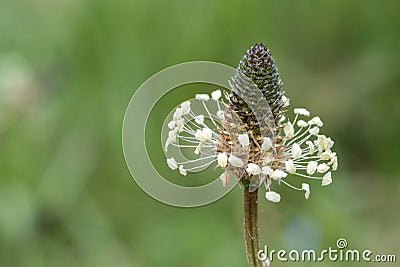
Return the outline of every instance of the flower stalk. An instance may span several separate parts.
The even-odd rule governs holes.
[[[260,262],[257,256],[259,249],[259,244],[258,209],[258,190],[251,192],[246,188],[244,188],[244,235],[246,250],[247,260],[249,267],[260,267]]]

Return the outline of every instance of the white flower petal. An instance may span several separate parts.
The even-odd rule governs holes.
[[[316,172],[318,164],[316,161],[311,161],[307,164],[307,168],[306,170],[308,175],[312,175]]]
[[[276,170],[274,170],[270,176],[270,178],[275,179],[273,180],[278,180],[282,178],[285,178],[287,175],[288,174],[283,171],[278,169]]]
[[[179,167],[179,171],[181,175],[186,176],[187,175],[187,171],[183,168],[183,165],[180,165]]]
[[[280,202],[281,198],[280,194],[277,193],[273,191],[268,191],[270,192],[266,192],[266,199],[272,202],[276,203]]]
[[[298,144],[296,143],[295,142],[292,146],[292,156],[295,160],[296,159],[300,158],[302,154],[302,150]]]
[[[288,173],[292,174],[296,173],[296,169],[292,160],[289,160],[285,161],[285,167]]]
[[[329,170],[329,166],[327,164],[323,163],[321,164],[319,164],[317,168],[317,172],[320,173],[324,173]]]
[[[305,198],[308,199],[309,199],[310,193],[310,189],[309,184],[305,183],[302,183],[302,190],[305,190]]]
[[[238,136],[238,140],[241,145],[243,148],[247,148],[249,145],[249,135],[248,137],[247,133],[243,134],[239,134]]]
[[[250,175],[257,175],[261,173],[261,169],[260,168],[257,164],[251,163],[249,163],[246,169],[247,173]]]
[[[218,166],[221,166],[219,167],[225,168],[227,166],[227,162],[228,158],[226,153],[224,151],[223,153],[219,153],[217,157]]]
[[[329,172],[325,174],[322,179],[322,186],[326,186],[332,183],[332,181],[331,172]]]
[[[207,94],[196,94],[195,97],[197,100],[204,101],[208,101],[209,99],[209,95]]]
[[[169,168],[173,170],[177,169],[178,166],[176,160],[172,157],[168,159],[167,158],[167,163]]]
[[[306,117],[310,116],[310,113],[307,109],[303,108],[295,108],[294,111],[294,113],[299,115],[308,116]]]
[[[230,162],[232,166],[236,167],[240,167],[239,168],[244,166],[244,165],[243,161],[239,158],[233,155],[230,155],[229,159],[229,163]]]
[[[268,137],[264,137],[263,140],[262,146],[261,146],[263,151],[267,151],[271,149],[273,145],[272,142],[272,140]]]
[[[211,94],[212,99],[216,101],[219,100],[219,99],[221,96],[222,95],[221,90],[218,89],[218,90],[213,91]]]

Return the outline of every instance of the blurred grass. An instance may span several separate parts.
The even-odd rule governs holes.
[[[381,253],[397,253],[400,247],[399,213],[400,191],[398,155],[400,119],[400,77],[398,1],[310,1],[306,2],[282,1],[125,1],[27,0],[23,1],[2,1],[0,11],[0,266],[245,266],[244,244],[242,240],[241,193],[239,187],[217,203],[196,209],[178,209],[158,203],[139,189],[130,176],[125,165],[121,147],[121,127],[125,108],[137,87],[151,75],[167,66],[191,60],[209,60],[236,66],[244,51],[257,42],[265,42],[272,51],[293,106],[306,106],[325,120],[324,131],[333,137],[339,156],[339,170],[331,187],[313,191],[310,201],[303,201],[299,194],[285,189],[284,200],[277,206],[260,199],[262,240],[273,248],[306,247],[312,245],[321,249],[334,244],[339,237],[347,238],[352,248],[369,248]],[[328,262],[317,266],[334,266]],[[274,263],[279,267],[290,264]]]

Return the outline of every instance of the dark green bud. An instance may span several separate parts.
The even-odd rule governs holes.
[[[238,74],[235,80],[233,78],[233,86],[239,88],[244,86],[239,85],[243,78],[251,80],[258,88],[253,87],[252,89],[247,88],[242,90],[242,97],[245,93],[247,99],[251,99],[251,95],[261,95],[251,92],[258,89],[262,93],[268,104],[274,118],[273,117],[276,126],[280,125],[278,123],[284,112],[284,103],[282,97],[285,93],[282,89],[282,82],[279,75],[278,70],[268,48],[261,44],[256,44],[247,51],[241,60],[238,69]],[[242,120],[244,122],[249,126],[248,129],[253,130],[257,121],[252,111],[244,100],[236,93],[232,91],[228,99],[228,104],[231,109],[237,113]]]

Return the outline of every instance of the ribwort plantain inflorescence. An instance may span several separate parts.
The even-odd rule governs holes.
[[[183,102],[174,112],[172,120],[168,123],[169,133],[164,148],[167,153],[169,147],[192,149],[192,153],[199,157],[178,162],[174,157],[168,157],[167,164],[173,170],[178,170],[184,177],[190,172],[199,171],[213,164],[223,169],[223,173],[220,177],[223,185],[227,184],[231,176],[236,177],[247,190],[252,191],[257,189],[259,185],[264,184],[266,188],[266,199],[273,202],[278,202],[282,199],[276,188],[282,184],[299,191],[303,191],[306,199],[310,197],[310,187],[307,181],[312,179],[319,180],[322,186],[329,185],[332,181],[332,172],[338,168],[337,154],[331,150],[334,144],[333,140],[320,132],[323,123],[319,117],[312,117],[309,111],[304,108],[296,108],[288,114],[289,100],[282,89],[283,84],[274,61],[269,50],[262,44],[256,44],[247,51],[239,64],[236,74],[230,81],[231,91],[223,93],[219,88],[209,95],[203,93],[195,95],[195,99]],[[191,108],[193,101],[197,101],[203,109],[203,113],[195,114]],[[289,175],[297,175],[300,179],[296,181]]]

